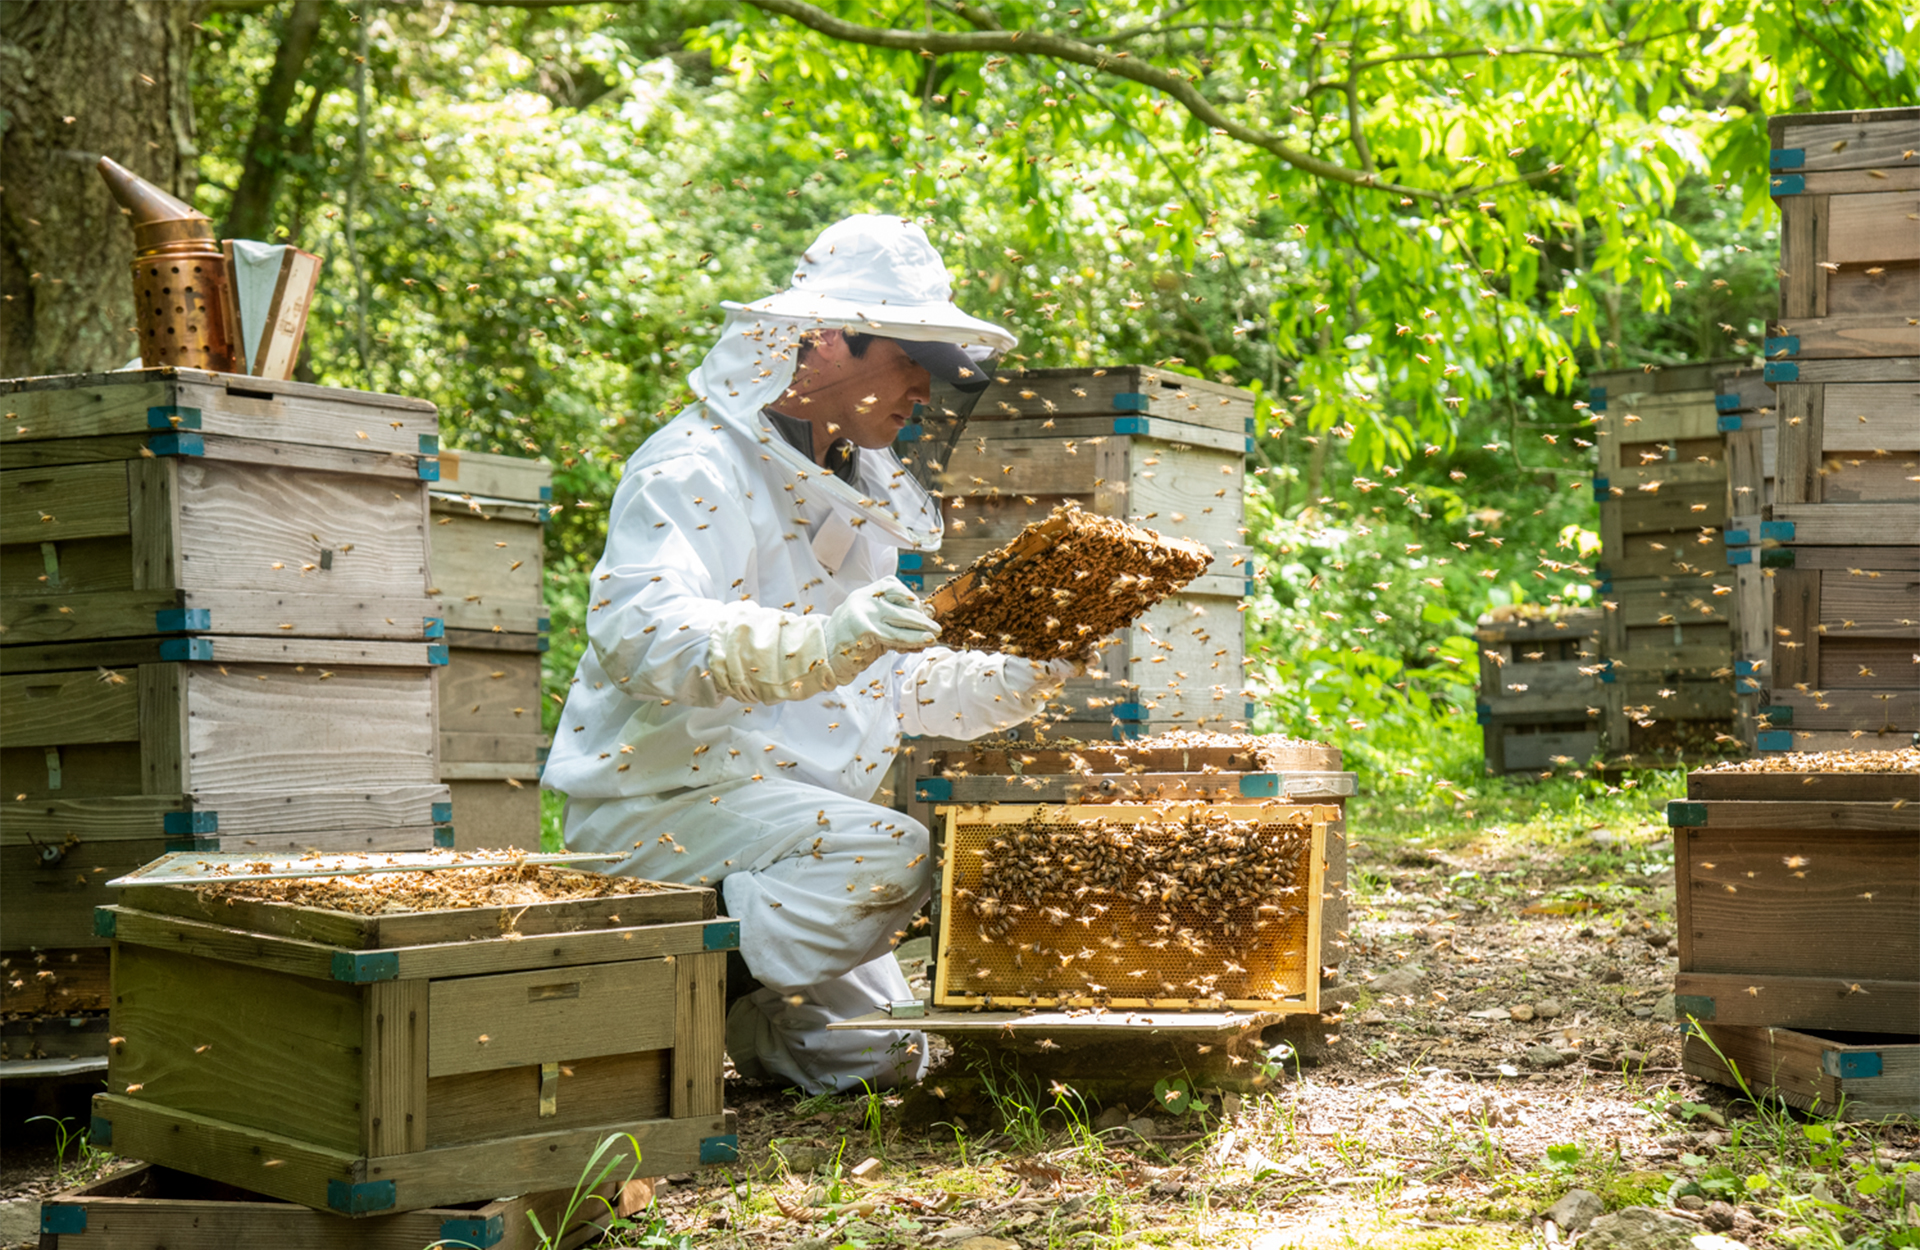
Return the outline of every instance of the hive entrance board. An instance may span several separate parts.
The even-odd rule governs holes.
[[[933,593],[927,601],[930,613],[943,627],[942,642],[951,647],[997,651],[1038,659],[1083,657],[1102,639],[1129,626],[1155,605],[1199,576],[1212,560],[1212,553],[1200,543],[1166,537],[1116,519],[1096,516],[1068,503],[1022,530],[1010,543],[980,558]]]
[[[1244,1009],[1285,1013],[1318,1011],[1318,959],[1328,824],[1340,818],[1337,807],[1243,804],[1045,806],[1012,804],[945,808],[945,862],[933,1003],[936,1007],[1060,1007]]]
[[[557,853],[499,856],[433,852],[282,856],[235,853],[212,854],[179,852],[167,854],[134,872],[107,882],[110,888],[155,885],[210,885],[239,880],[256,881],[437,870],[616,862],[622,856],[609,854]]]

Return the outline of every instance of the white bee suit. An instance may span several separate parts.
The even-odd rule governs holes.
[[[968,738],[1010,726],[1037,711],[1045,696],[1044,676],[1025,660],[936,648],[909,655],[884,654],[851,681],[806,697],[762,703],[726,678],[713,638],[755,637],[773,666],[804,625],[895,570],[898,549],[938,549],[940,510],[890,450],[860,450],[856,484],[843,482],[790,446],[761,416],[791,381],[800,334],[832,326],[1001,349],[1013,340],[948,303],[945,272],[918,229],[896,219],[857,218],[828,229],[795,276],[833,276],[845,292],[851,260],[873,312],[806,290],[731,309],[715,346],[689,381],[702,398],[647,440],[629,461],[609,513],[606,551],[592,576],[585,648],[542,783],[567,794],[567,846],[625,856],[613,870],[661,880],[721,885],[749,967],[767,985],[729,1015],[729,1048],[743,1072],[759,1066],[815,1092],[919,1078],[926,1055],[920,1034],[885,1030],[826,1033],[823,1026],[910,996],[889,944],[929,895],[928,831],[873,800],[903,733]],[[899,235],[913,234],[935,268],[899,262]],[[825,266],[813,264],[838,231],[843,236]]]

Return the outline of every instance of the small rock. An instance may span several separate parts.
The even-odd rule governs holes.
[[[1510,1018],[1515,1021],[1525,1022],[1533,1020],[1535,1016],[1535,1010],[1531,1004],[1522,1003],[1512,1006],[1509,1011]]]
[[[1581,1244],[1584,1250],[1692,1250],[1700,1225],[1681,1217],[1644,1207],[1630,1207],[1594,1220]]]
[[[952,1225],[927,1235],[927,1240],[943,1245],[954,1245],[987,1235],[988,1230],[982,1227],[969,1225]]]
[[[1604,970],[1599,974],[1598,981],[1602,984],[1621,984],[1624,980],[1624,975],[1619,969],[1609,968]]]
[[[1725,1133],[1717,1131],[1711,1131],[1701,1135],[1700,1146],[1707,1148],[1719,1148],[1727,1145],[1731,1137]]]
[[[1584,1230],[1598,1217],[1604,1213],[1604,1203],[1598,1195],[1588,1190],[1575,1188],[1569,1191],[1542,1214],[1542,1218],[1551,1220],[1564,1232],[1578,1232]]]
[[[1543,1020],[1550,1020],[1558,1017],[1564,1013],[1564,1006],[1559,1000],[1551,998],[1544,998],[1534,1005],[1534,1013],[1536,1018]]]
[[[31,1199],[19,1199],[0,1202],[0,1246],[11,1246],[19,1244],[38,1245],[41,1238],[39,1201]]]
[[[1526,1051],[1525,1058],[1530,1066],[1540,1069],[1552,1069],[1564,1066],[1567,1062],[1566,1056],[1556,1048],[1542,1044],[1531,1047]]]
[[[1703,1223],[1710,1232],[1722,1233],[1731,1231],[1735,1224],[1735,1208],[1727,1202],[1717,1200],[1708,1204],[1705,1209]]]
[[[1690,1243],[1692,1250],[1747,1250],[1745,1243],[1714,1233],[1701,1233],[1693,1236]]]
[[[1103,1109],[1093,1122],[1093,1126],[1096,1131],[1105,1131],[1125,1127],[1132,1115],[1124,1105],[1115,1105]]]
[[[1158,1135],[1159,1127],[1155,1121],[1148,1117],[1140,1117],[1127,1122],[1126,1128],[1141,1138],[1149,1140]]]
[[[1386,1023],[1388,1019],[1386,1014],[1376,1009],[1370,1009],[1356,1018],[1355,1022],[1361,1024],[1379,1024]]]
[[[977,1235],[955,1244],[955,1250],[1022,1250],[1016,1241],[983,1235]],[[841,1244],[842,1239],[836,1237],[835,1244]]]
[[[1620,1055],[1621,1062],[1632,1067],[1644,1066],[1647,1061],[1646,1053],[1633,1048],[1624,1048]]]
[[[832,1160],[832,1154],[823,1148],[804,1145],[792,1145],[783,1148],[781,1152],[785,1159],[788,1171],[794,1175],[805,1175],[826,1167]]]
[[[1653,1009],[1654,1017],[1665,1020],[1672,1020],[1676,1018],[1675,996],[1671,992],[1661,996],[1657,1001]]]
[[[1675,1201],[1675,1205],[1683,1210],[1694,1211],[1703,1211],[1707,1206],[1706,1200],[1697,1194],[1688,1193],[1680,1195]]]
[[[1663,948],[1669,945],[1672,940],[1672,935],[1664,931],[1655,929],[1647,934],[1645,940],[1650,947]]]
[[[1366,987],[1377,996],[1399,996],[1415,993],[1420,990],[1423,978],[1419,970],[1409,967],[1399,967],[1380,974]]]

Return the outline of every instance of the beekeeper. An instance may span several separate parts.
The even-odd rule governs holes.
[[[591,576],[585,647],[542,782],[566,794],[565,835],[569,849],[624,855],[617,872],[717,887],[740,930],[740,953],[759,986],[729,1008],[727,1048],[742,1075],[775,1076],[810,1093],[916,1081],[926,1069],[924,1037],[909,1030],[832,1031],[824,1027],[912,996],[890,949],[930,894],[929,834],[921,824],[874,800],[904,734],[968,739],[1021,722],[1041,708],[1070,670],[1068,665],[930,646],[939,629],[895,572],[899,550],[935,551],[943,535],[940,509],[891,448],[935,378],[976,393],[988,384],[988,358],[1015,345],[1013,335],[956,307],[943,261],[919,226],[894,216],[856,215],[827,228],[801,258],[788,289],[748,305],[728,304],[719,339],[689,381],[698,399],[634,453],[611,505],[605,553]]]

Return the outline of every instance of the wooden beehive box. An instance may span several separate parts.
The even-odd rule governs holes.
[[[736,1138],[721,1101],[726,950],[737,946],[737,924],[715,918],[711,890],[663,885],[633,895],[365,915],[282,902],[218,898],[188,884],[133,885],[98,913],[101,931],[113,938],[113,1028],[108,1089],[94,1099],[93,1141],[119,1153],[343,1216],[377,1215],[573,1186],[595,1145],[614,1132],[634,1134],[649,1172],[670,1173],[737,1156]]]
[[[1121,636],[1122,643],[1103,652],[1102,676],[1071,681],[1066,692],[1067,720],[1055,727],[1062,736],[1134,737],[1173,728],[1244,726],[1251,715],[1243,690],[1244,630],[1240,617],[1252,572],[1244,528],[1245,457],[1252,433],[1253,397],[1245,391],[1144,366],[1001,372],[975,408],[971,421],[932,479],[943,500],[946,535],[939,553],[904,553],[900,572],[910,585],[930,592],[979,557],[1001,546],[1063,502],[1074,501],[1090,513],[1127,520],[1170,537],[1203,543],[1215,556],[1207,571]],[[902,446],[903,457],[941,454],[928,440]]]
[[[1920,356],[1920,107],[1770,117],[1770,191],[1781,214],[1781,292],[1778,320],[1769,327],[1766,356],[1789,373],[1797,362],[1819,359]]]
[[[1756,745],[1759,726],[1757,714],[1772,663],[1772,585],[1759,556],[1774,494],[1778,455],[1777,399],[1761,368],[1732,371],[1719,377],[1715,401],[1720,429],[1726,441],[1729,521],[1724,532],[1733,585],[1731,623],[1738,735],[1750,750]]]
[[[1867,1033],[1839,1030],[1813,1031],[1743,1025],[1691,1024],[1683,1044],[1682,1069],[1690,1075],[1759,1095],[1770,1095],[1804,1111],[1851,1120],[1877,1121],[1896,1116],[1920,1119],[1920,1032]]]
[[[613,1214],[628,1215],[637,1210],[611,1182],[594,1191],[604,1202],[588,1196],[564,1228],[565,1210],[574,1191],[566,1189],[353,1220],[167,1168],[141,1163],[46,1199],[41,1206],[41,1250],[151,1250],[155,1247],[190,1246],[195,1250],[254,1250],[275,1245],[307,1250],[413,1250],[433,1246],[485,1248],[489,1250],[558,1250],[583,1245],[601,1236]],[[530,1214],[554,1241],[538,1238]]]
[[[1675,1010],[1709,1024],[1920,1035],[1920,749],[1897,752],[1845,752],[1777,757],[1690,774],[1687,799],[1668,804],[1675,846],[1678,964]]]
[[[932,991],[935,1007],[1231,1008],[1288,1014],[1318,1012],[1328,826],[1341,820],[1338,807],[1236,799],[1217,802],[994,804],[943,807],[940,926]]]
[[[422,850],[447,840],[448,794],[437,779],[433,671],[443,655],[438,643],[237,637],[220,635],[0,647],[0,780],[10,797],[0,829],[0,904],[7,916],[6,947],[17,960],[22,946],[63,951],[105,945],[92,929],[92,907],[110,900],[106,881],[172,850]]]
[[[1487,768],[1493,773],[1534,772],[1554,767],[1556,759],[1570,758],[1583,764],[1599,751],[1603,693],[1600,677],[1604,664],[1600,656],[1602,613],[1596,609],[1574,609],[1546,618],[1481,619],[1474,633],[1480,661],[1476,716],[1482,728]]]
[[[432,578],[437,602],[446,622],[449,663],[441,674],[441,778],[451,791],[455,845],[461,848],[502,847],[539,848],[541,826],[538,781],[551,739],[542,731],[542,660],[548,646],[549,621],[544,601],[543,548],[553,469],[546,461],[470,452],[445,452],[432,498]]]
[[[248,635],[415,640],[438,634],[427,592],[427,491],[436,470],[435,408],[419,400],[192,370],[161,369],[0,382],[0,400],[9,410],[0,431],[0,616],[5,646],[143,635]]]

